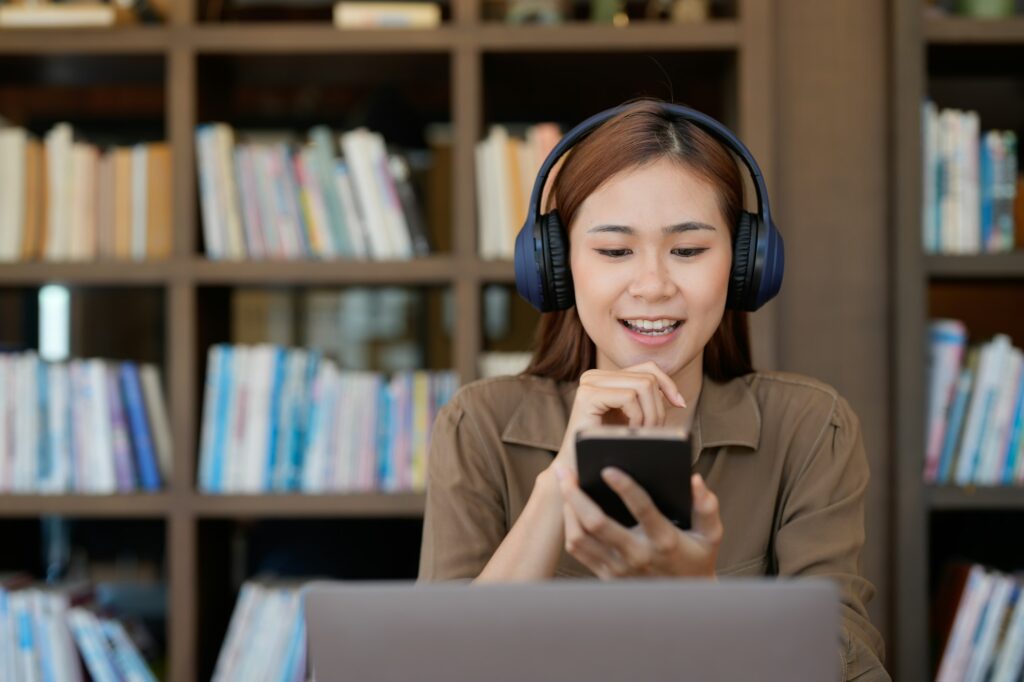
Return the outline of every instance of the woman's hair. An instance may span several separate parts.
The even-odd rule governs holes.
[[[657,101],[646,99],[632,102],[626,110],[607,121],[574,146],[563,158],[562,166],[553,181],[546,211],[556,207],[567,232],[584,200],[615,174],[666,158],[672,159],[710,184],[716,193],[720,208],[732,237],[743,206],[742,176],[730,150],[709,133],[689,121],[675,119],[663,112]],[[524,373],[565,381],[577,381],[583,372],[596,366],[596,347],[584,329],[575,307],[542,315],[535,339],[533,355]],[[726,309],[717,329],[704,349],[703,370],[713,380],[721,382],[752,372],[747,313]]]

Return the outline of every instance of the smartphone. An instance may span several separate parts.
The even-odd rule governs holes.
[[[639,427],[607,426],[581,430],[576,437],[576,453],[580,488],[598,504],[608,516],[628,528],[638,523],[617,493],[606,484],[599,474],[603,468],[613,466],[625,472],[649,494],[659,511],[677,527],[686,530],[691,527],[692,492],[691,487],[691,449],[689,437],[682,429],[664,427]]]

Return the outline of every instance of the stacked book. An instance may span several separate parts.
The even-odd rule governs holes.
[[[245,682],[258,679],[270,682],[303,682],[306,678],[306,636],[300,588],[296,586],[282,586],[249,581],[242,586],[212,677],[213,682]]]
[[[136,682],[155,682],[156,678],[121,623],[113,619],[99,617],[88,609],[70,606],[68,596],[58,591],[30,589],[8,591],[0,586],[0,682],[55,681],[79,682],[90,678],[97,682],[117,682],[121,680]],[[83,676],[79,659],[84,661],[89,677]]]
[[[475,148],[479,253],[485,259],[513,259],[516,235],[525,221],[530,195],[538,172],[545,158],[561,137],[560,128],[555,123],[543,123],[527,128],[522,138],[511,135],[508,128],[502,125],[492,125],[485,139],[477,143]],[[546,188],[551,187],[555,174],[549,176]]]
[[[1024,672],[1024,601],[1020,578],[986,570],[981,566],[958,565],[948,571],[937,602],[937,620],[946,621],[940,624],[945,644],[936,682],[986,681],[991,682],[1017,682]],[[955,607],[955,615],[948,617]]]
[[[41,259],[51,261],[113,259],[143,261],[170,257],[172,241],[171,206],[171,156],[169,146],[163,142],[105,149],[76,138],[71,125],[62,122],[50,130],[40,142],[21,127],[0,127],[0,262]]]
[[[200,449],[199,488],[208,493],[302,492],[307,493],[423,490],[425,486],[426,461],[430,432],[436,412],[451,398],[459,383],[454,372],[398,372],[389,379],[377,372],[340,370],[336,363],[316,352],[266,344],[254,346],[213,345],[208,354]]]
[[[360,127],[336,138],[326,126],[313,127],[305,144],[293,145],[286,141],[236,143],[234,130],[224,122],[200,125],[196,131],[197,156],[204,242],[207,256],[215,260],[342,258],[401,260],[426,255],[429,251],[422,210],[411,184],[409,163],[404,156],[388,153],[382,135]]]
[[[963,323],[956,320],[934,320],[929,327],[930,358],[927,433],[924,480],[933,484],[1021,485],[1024,481],[1024,354],[1006,335],[998,335],[991,341],[966,351],[968,331]]]
[[[370,1],[360,0],[353,1],[343,0],[334,5],[333,17],[335,26],[342,29],[393,28],[411,28],[416,29],[435,28],[441,24],[441,8],[439,3],[420,0],[415,2],[398,2],[375,0]]]
[[[1024,225],[1015,225],[1015,204],[1022,181],[1018,179],[1018,143],[1014,131],[981,131],[978,112],[939,108],[931,100],[923,104],[923,240],[925,252],[935,254],[974,254],[1013,251]]]
[[[95,359],[56,363],[43,362],[34,352],[0,355],[0,492],[59,494],[69,492],[103,494],[158,490],[169,473],[171,456],[170,428],[158,370],[153,365],[128,362],[116,363]]]

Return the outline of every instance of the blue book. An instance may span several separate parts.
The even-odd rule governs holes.
[[[37,644],[38,656],[43,682],[59,682],[58,674],[55,668],[54,643],[51,638],[48,619],[56,617],[48,607],[41,605],[49,596],[37,593],[32,597],[36,602],[36,608],[33,614],[33,618],[35,629],[34,637]]]
[[[391,417],[391,404],[390,387],[386,381],[381,380],[378,384],[377,394],[378,398],[377,431],[377,490],[387,489],[392,475],[392,467],[390,447]]]
[[[222,345],[216,392],[217,398],[213,420],[214,432],[211,461],[211,477],[208,492],[223,492],[226,449],[226,444],[230,430],[229,422],[233,398],[231,384],[233,372],[232,367],[234,360],[234,349],[229,345]]]
[[[980,204],[981,252],[988,252],[992,235],[992,230],[994,222],[994,182],[993,165],[994,161],[989,146],[991,133],[987,133],[981,136],[979,147],[979,198]]]
[[[204,384],[199,461],[199,475],[198,482],[201,490],[206,491],[210,490],[213,474],[213,446],[218,384],[222,351],[221,346],[212,346],[207,353],[207,363]]]
[[[38,451],[37,460],[38,466],[36,484],[37,490],[41,483],[49,481],[53,473],[54,461],[53,457],[54,453],[50,441],[50,436],[48,414],[49,392],[49,363],[36,359],[37,408],[38,425],[37,430],[38,438],[37,445]]]
[[[137,470],[141,487],[148,491],[158,491],[161,486],[160,475],[145,408],[137,366],[129,361],[120,364],[120,376],[124,398],[124,405],[127,412],[133,448],[136,458]]]
[[[1014,475],[1016,471],[1021,448],[1021,440],[1024,435],[1024,378],[1022,378],[1018,390],[1016,405],[1013,412],[1014,420],[1009,441],[1005,467],[1003,472],[1002,483],[1006,485],[1014,484]]]
[[[290,682],[296,679],[300,671],[296,670],[302,661],[300,654],[305,648],[305,630],[304,617],[302,609],[302,601],[300,597],[298,611],[293,627],[292,633],[278,677],[278,682]]]
[[[287,363],[287,354],[284,348],[278,346],[274,348],[274,366],[268,410],[269,414],[268,423],[268,449],[263,487],[264,493],[274,489],[274,474],[279,454],[277,444],[279,425],[280,407]]]
[[[951,480],[953,465],[953,456],[958,443],[964,420],[974,378],[974,369],[969,366],[962,371],[957,384],[957,388],[949,414],[949,421],[940,461],[939,470],[936,482],[940,484],[948,484]]]

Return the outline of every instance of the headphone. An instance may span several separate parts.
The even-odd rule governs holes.
[[[784,265],[784,246],[782,237],[771,218],[767,188],[759,167],[749,151],[736,135],[718,121],[696,110],[677,104],[658,102],[664,116],[692,122],[711,134],[737,154],[749,170],[755,186],[758,203],[757,215],[743,210],[733,232],[733,257],[726,308],[753,313],[778,293],[782,284]],[[548,176],[557,161],[581,139],[608,120],[628,110],[631,105],[625,104],[593,115],[568,132],[551,151],[540,168],[530,197],[527,218],[516,239],[514,257],[515,278],[518,293],[540,312],[549,312],[571,308],[575,302],[574,288],[568,260],[569,254],[567,233],[556,210],[541,214],[541,195]]]

